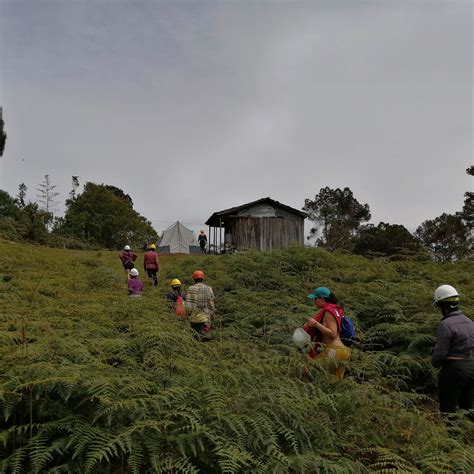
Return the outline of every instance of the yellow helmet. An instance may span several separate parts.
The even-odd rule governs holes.
[[[180,280],[175,278],[176,279],[171,280],[170,285],[173,286],[179,286],[181,285],[181,281]]]
[[[147,247],[150,249],[156,249],[156,245],[155,244],[151,244]]]

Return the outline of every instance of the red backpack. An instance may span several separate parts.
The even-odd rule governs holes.
[[[183,317],[186,315],[186,312],[183,299],[181,296],[178,296],[176,300],[175,307],[175,313],[177,316],[182,318]]]

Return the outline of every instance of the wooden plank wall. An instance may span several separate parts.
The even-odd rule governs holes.
[[[259,250],[269,250],[275,248],[282,248],[297,244],[304,245],[304,220],[297,221],[273,217],[236,217],[227,223],[226,227],[233,235],[236,248],[241,250],[251,248]]]

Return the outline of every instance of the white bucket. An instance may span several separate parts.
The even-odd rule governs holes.
[[[305,347],[305,346],[311,342],[311,338],[310,336],[303,328],[299,327],[300,328],[296,328],[293,334],[293,341],[295,345],[301,348]]]

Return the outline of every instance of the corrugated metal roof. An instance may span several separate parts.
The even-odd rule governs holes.
[[[238,213],[238,212],[256,205],[265,203],[275,207],[280,208],[289,212],[297,215],[303,218],[307,218],[307,214],[301,211],[286,205],[274,200],[269,197],[265,197],[252,202],[251,202],[238,206],[220,211],[214,213],[209,217],[205,223],[207,225],[219,224],[218,218],[223,218],[223,217]]]

